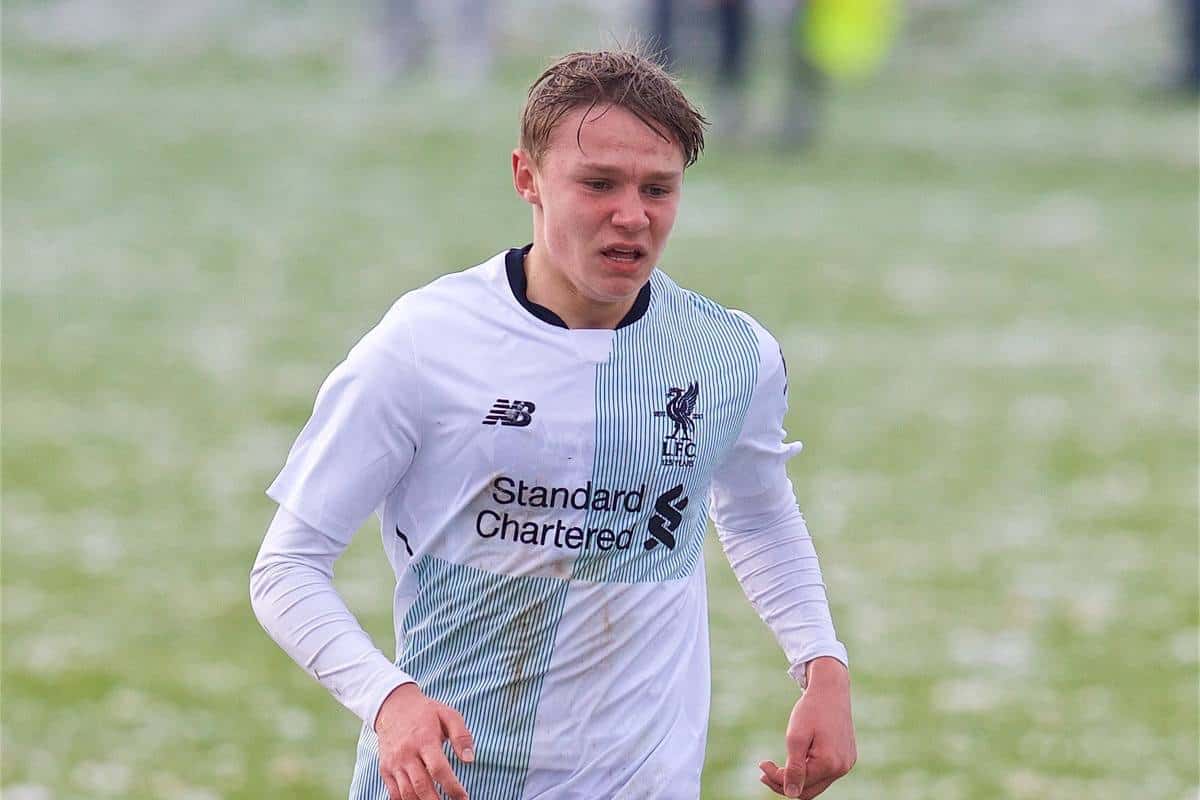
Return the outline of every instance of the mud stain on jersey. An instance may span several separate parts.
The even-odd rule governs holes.
[[[602,606],[602,633],[603,639],[602,646],[604,652],[608,652],[613,643],[613,627],[610,609],[608,602],[604,602]]]
[[[546,598],[527,605],[517,614],[512,622],[513,634],[511,638],[512,648],[508,656],[510,680],[506,685],[510,701],[515,704],[519,702],[527,682],[536,676],[530,674],[531,660],[539,650],[548,632],[547,628],[549,619],[548,608],[552,598]]]

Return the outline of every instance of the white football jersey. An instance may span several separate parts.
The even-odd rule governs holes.
[[[474,734],[476,760],[450,763],[473,799],[552,798],[698,798],[710,687],[703,543],[711,509],[719,530],[762,530],[796,510],[783,462],[800,446],[783,443],[786,376],[777,342],[753,320],[680,287],[657,269],[617,330],[569,330],[550,312],[525,298],[524,249],[513,250],[403,296],[321,387],[313,414],[267,494],[295,516],[337,540],[347,540],[373,511],[379,515],[384,547],[395,573],[396,664],[430,696],[459,710]],[[847,658],[834,635],[821,586],[817,622],[784,648],[793,665],[821,655]],[[386,800],[369,719],[361,734],[351,799]]]

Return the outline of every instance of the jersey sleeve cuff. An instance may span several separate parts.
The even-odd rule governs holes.
[[[392,673],[383,675],[374,683],[366,698],[366,702],[361,711],[354,709],[367,725],[373,729],[380,710],[387,697],[398,687],[410,683],[417,683],[411,675],[396,667]]]
[[[832,657],[849,668],[847,650],[842,643],[835,641],[824,643],[819,643],[808,650],[803,657],[792,664],[788,669],[788,673],[799,685],[803,689],[807,689],[807,680],[806,667],[809,662],[819,657]]]

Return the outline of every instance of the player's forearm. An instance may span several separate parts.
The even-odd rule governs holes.
[[[371,722],[390,690],[411,679],[377,649],[333,586],[331,566],[341,549],[336,543],[281,509],[272,523],[250,576],[251,605],[261,625],[286,653],[360,718]]]
[[[844,664],[849,663],[845,647],[837,638],[830,612],[818,556],[802,516],[794,504],[765,528],[754,530],[718,530],[726,555],[748,599],[775,636],[791,664],[789,673],[802,684],[806,682],[805,665],[820,657],[831,657]]]

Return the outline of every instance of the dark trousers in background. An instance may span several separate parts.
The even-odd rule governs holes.
[[[717,63],[717,83],[725,85],[739,84],[744,81],[746,73],[746,53],[749,17],[749,3],[745,0],[720,0],[714,8],[718,44]],[[660,64],[673,70],[677,65],[674,51],[676,22],[680,4],[674,0],[651,0],[651,48]]]
[[[1181,87],[1194,93],[1200,93],[1200,0],[1179,0],[1183,37],[1183,51],[1182,66],[1179,78]]]
[[[746,110],[745,92],[749,69],[752,4],[747,0],[719,0],[711,9],[716,29],[716,126],[718,134],[739,135],[745,122]],[[785,72],[787,86],[780,132],[780,144],[790,148],[807,145],[815,135],[825,80],[824,75],[813,64],[805,51],[800,33],[807,5],[803,0],[795,3],[787,40]],[[659,62],[669,69],[677,69],[676,36],[680,11],[698,3],[675,0],[650,0],[650,45]]]

